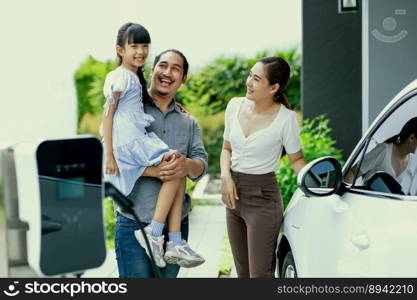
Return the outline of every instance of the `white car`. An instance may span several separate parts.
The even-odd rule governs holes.
[[[358,171],[368,158],[368,153],[389,138],[399,133],[406,123],[417,116],[417,79],[399,93],[384,109],[372,124],[359,142],[342,169],[336,159],[328,157],[318,159],[310,163],[302,169],[297,178],[298,187],[285,211],[277,246],[277,272],[280,277],[417,277],[417,154],[409,153],[410,161],[407,168],[397,180],[382,169],[366,177]],[[353,174],[353,181],[348,179],[348,173]]]

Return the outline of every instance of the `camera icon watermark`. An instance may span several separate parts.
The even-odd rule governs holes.
[[[13,284],[10,284],[7,289],[3,291],[4,294],[10,297],[12,297],[17,296],[20,292],[16,287],[19,283],[19,281],[14,281]]]
[[[398,33],[393,35],[387,35],[382,33],[377,29],[375,29],[371,31],[372,35],[378,40],[382,42],[389,43],[394,43],[398,42],[406,37],[408,33],[407,30],[403,29]],[[383,20],[382,25],[384,30],[388,32],[390,32],[394,31],[397,27],[397,22],[395,18],[391,17],[387,17]],[[397,15],[406,15],[406,10],[404,9],[397,9],[394,11],[396,16]]]

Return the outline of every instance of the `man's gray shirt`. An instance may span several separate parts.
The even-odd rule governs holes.
[[[152,102],[146,104],[144,108],[145,112],[153,116],[155,120],[147,130],[153,132],[173,150],[177,150],[182,154],[188,158],[201,160],[204,164],[204,170],[201,175],[196,178],[191,178],[191,180],[196,181],[200,179],[207,171],[208,158],[203,143],[200,129],[197,122],[193,117],[186,113],[181,112],[177,105],[176,106],[174,100],[165,114]],[[134,210],[142,222],[150,223],[153,217],[157,200],[162,182],[156,178],[142,176],[137,180],[133,189],[128,198],[134,202]],[[190,198],[186,196],[183,204],[182,219],[191,211],[191,203]],[[127,217],[133,219],[131,215],[123,213]],[[116,209],[120,212],[120,208]]]

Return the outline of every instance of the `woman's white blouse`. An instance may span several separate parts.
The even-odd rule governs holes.
[[[288,109],[283,105],[281,105],[279,112],[273,121],[267,127],[253,133],[246,138],[242,130],[238,117],[239,112],[243,102],[248,100],[245,98],[233,98],[227,105],[225,116],[225,128],[223,138],[231,144],[232,151],[231,164],[232,171],[250,174],[264,174],[275,171],[278,161],[281,156],[283,148],[283,146],[288,154],[292,154],[300,150],[300,141],[299,136],[300,132],[296,113]]]
[[[374,174],[378,171],[382,171],[388,173],[400,183],[402,187],[403,192],[407,195],[417,195],[417,170],[417,160],[414,158],[415,154],[411,154],[411,157],[406,167],[402,173],[397,176],[393,168],[392,163],[393,143],[380,143],[373,149],[365,155],[360,169],[364,176],[364,181],[368,180]]]

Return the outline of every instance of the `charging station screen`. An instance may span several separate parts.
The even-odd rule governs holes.
[[[58,202],[60,200],[72,199],[77,198],[84,197],[85,191],[85,187],[84,185],[85,181],[83,177],[77,177],[66,180],[60,180],[58,181],[57,192],[58,193],[57,198]]]

